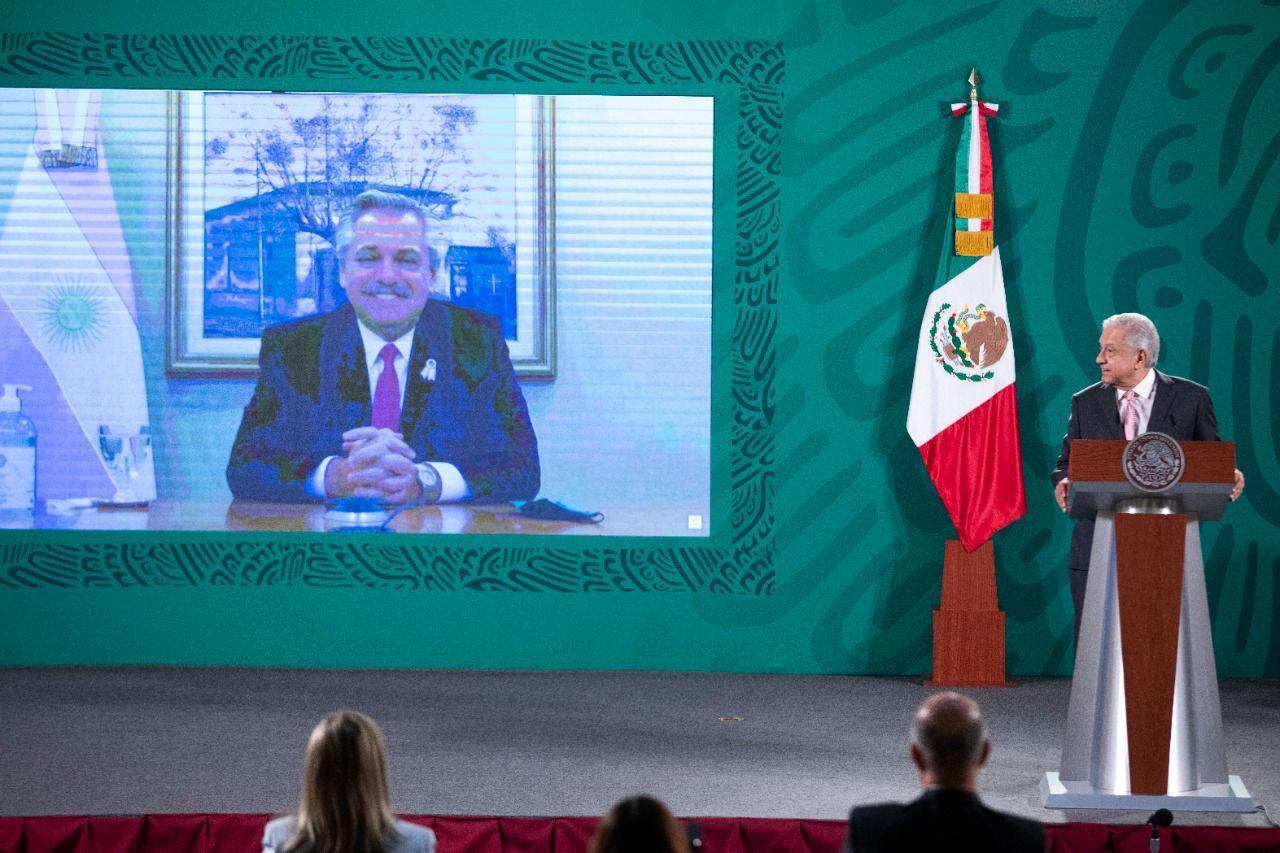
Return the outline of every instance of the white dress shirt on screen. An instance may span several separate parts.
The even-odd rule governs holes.
[[[371,401],[374,396],[377,382],[386,364],[380,357],[380,352],[387,342],[374,332],[366,327],[363,322],[358,322],[365,358]],[[439,474],[441,482],[441,502],[462,500],[470,496],[470,490],[462,474],[452,463],[428,461],[429,465]],[[403,409],[404,396],[407,385],[407,369],[412,353],[414,330],[391,342],[399,353],[394,360],[394,368],[398,380],[400,399],[400,408]],[[329,464],[336,457],[331,456],[324,459],[307,480],[306,491],[314,497],[328,498],[325,488],[325,475]]]

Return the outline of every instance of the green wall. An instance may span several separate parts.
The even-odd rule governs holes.
[[[939,599],[941,549],[950,527],[904,428],[915,337],[946,224],[951,159],[958,132],[942,105],[964,97],[969,66],[980,67],[984,97],[1002,104],[991,134],[997,172],[997,220],[1015,337],[1029,516],[997,536],[997,573],[1012,675],[1065,674],[1071,669],[1071,606],[1064,565],[1070,525],[1055,509],[1047,482],[1073,392],[1097,378],[1092,362],[1099,319],[1120,310],[1140,310],[1156,319],[1166,341],[1162,367],[1211,386],[1223,435],[1236,441],[1249,489],[1223,522],[1205,526],[1205,556],[1220,672],[1226,676],[1280,676],[1280,539],[1280,326],[1280,133],[1280,4],[1273,2],[1026,3],[686,2],[623,0],[612,3],[217,2],[103,5],[68,19],[65,5],[8,3],[0,45],[0,85],[243,86],[251,88],[378,88],[713,93],[725,100],[726,125],[717,132],[715,512],[733,522],[704,547],[657,543],[479,539],[370,547],[344,540],[105,535],[89,540],[17,532],[0,535],[0,663],[617,668],[912,674],[929,670],[931,611]],[[433,72],[420,79],[399,60],[413,54]],[[491,583],[466,583],[498,565]]]

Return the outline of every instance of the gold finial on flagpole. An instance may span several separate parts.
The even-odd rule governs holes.
[[[971,84],[971,91],[970,95],[971,101],[978,101],[979,99],[977,86],[981,82],[981,78],[976,69],[976,67],[973,67],[967,81]]]

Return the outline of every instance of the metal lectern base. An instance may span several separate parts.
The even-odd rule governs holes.
[[[1254,811],[1255,805],[1239,776],[1230,775],[1226,784],[1208,784],[1196,790],[1173,795],[1146,795],[1118,794],[1097,790],[1087,782],[1062,782],[1057,771],[1045,772],[1039,785],[1044,808],[1061,809],[1101,809],[1151,811],[1163,808],[1174,811],[1227,812],[1241,813]]]

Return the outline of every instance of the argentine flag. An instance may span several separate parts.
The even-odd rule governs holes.
[[[23,410],[37,428],[37,500],[87,499],[108,503],[147,503],[156,497],[148,411],[132,271],[120,223],[98,122],[100,93],[92,90],[30,90],[36,122],[30,144],[0,162],[0,181],[7,185],[0,207],[0,382],[31,385],[23,400]],[[12,91],[3,104],[7,114],[16,110]],[[14,116],[6,116],[5,124],[14,127]]]

